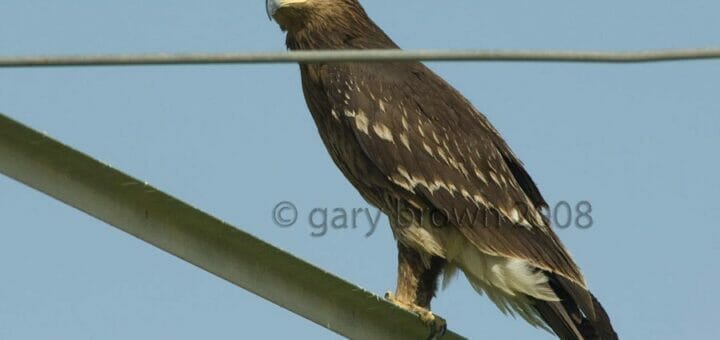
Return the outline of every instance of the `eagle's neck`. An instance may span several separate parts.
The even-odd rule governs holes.
[[[310,18],[304,25],[288,30],[286,41],[287,48],[294,50],[363,49],[395,49],[399,47],[362,11],[336,15],[318,15]]]

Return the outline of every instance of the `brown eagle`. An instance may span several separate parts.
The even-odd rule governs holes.
[[[385,62],[381,63],[323,63],[301,64],[302,85],[307,104],[323,141],[336,165],[367,201],[388,215],[399,252],[397,290],[386,297],[396,304],[419,315],[423,320],[435,326],[443,322],[428,311],[441,274],[448,277],[459,268],[477,291],[488,296],[502,312],[520,316],[533,325],[551,330],[562,339],[617,339],[605,310],[588,289],[583,275],[541,213],[547,205],[535,184],[506,143],[483,115],[453,87],[420,62]],[[266,0],[268,14],[287,32],[286,45],[290,50],[393,49],[399,48],[368,16],[357,0]]]

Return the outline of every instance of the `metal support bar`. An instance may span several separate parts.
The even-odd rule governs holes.
[[[418,339],[427,337],[429,330],[413,315],[364,290],[225,223],[148,185],[0,114],[0,172],[143,240],[236,285],[346,337],[362,339]],[[460,335],[450,332],[445,339],[461,339]]]
[[[490,50],[328,50],[281,52],[235,53],[208,54],[204,53],[188,54],[173,54],[169,53],[157,54],[123,55],[56,56],[0,57],[0,68],[21,67],[98,66],[168,65],[227,64],[278,63],[358,62],[444,61],[547,62],[617,63],[632,63],[711,59],[720,59],[720,48],[707,48],[703,49],[687,49],[619,52],[581,51],[514,51]]]

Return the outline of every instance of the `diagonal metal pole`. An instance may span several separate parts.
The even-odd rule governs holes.
[[[699,48],[697,49],[679,49],[617,52],[607,51],[587,51],[471,50],[329,50],[278,52],[222,53],[215,54],[205,53],[178,54],[168,53],[154,54],[116,55],[5,56],[0,56],[0,68],[83,66],[119,66],[229,64],[282,63],[357,62],[382,62],[437,61],[486,61],[509,62],[568,62],[591,63],[634,63],[713,59],[720,59],[720,48]]]
[[[253,293],[343,336],[361,339],[419,339],[427,337],[429,330],[413,315],[362,289],[262,241],[111,167],[0,114],[0,172],[122,230]],[[459,335],[448,331],[445,339],[462,339]]]

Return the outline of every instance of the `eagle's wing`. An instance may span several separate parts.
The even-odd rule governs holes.
[[[320,68],[319,76],[333,105],[333,116],[350,126],[364,151],[381,172],[400,188],[423,197],[438,210],[445,212],[450,222],[459,228],[463,235],[482,251],[488,254],[524,259],[539,268],[559,274],[585,287],[585,283],[581,273],[539,210],[546,204],[532,180],[497,132],[467,100],[437,75],[419,63],[379,64],[328,64]]]

